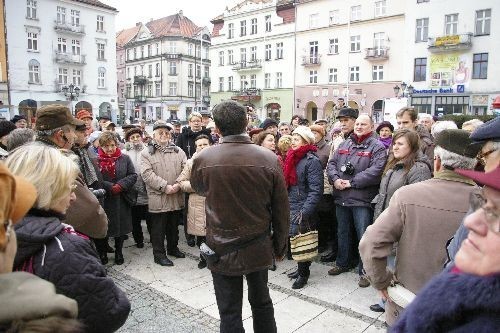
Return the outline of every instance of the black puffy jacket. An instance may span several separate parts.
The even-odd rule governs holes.
[[[70,226],[61,223],[61,216],[44,211],[32,210],[15,226],[18,248],[14,264],[14,270],[22,270],[31,272],[41,278],[51,282],[55,285],[57,292],[76,300],[78,304],[78,318],[86,327],[86,332],[114,332],[124,324],[130,311],[130,303],[125,293],[116,286],[111,278],[107,277],[105,269],[99,261],[96,251],[90,241],[85,237],[71,231]]]
[[[202,134],[207,135],[211,144],[214,144],[211,134],[211,130],[204,128],[197,132],[193,132],[190,127],[185,127],[179,135],[176,140],[175,144],[185,152],[187,158],[190,159],[196,151],[195,141],[196,137]]]

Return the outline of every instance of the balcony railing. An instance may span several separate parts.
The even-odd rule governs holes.
[[[139,85],[143,85],[147,83],[147,79],[146,76],[142,75],[136,75],[138,76],[134,76],[134,84]]]
[[[209,104],[211,99],[210,96],[203,96],[202,99],[203,102]]]
[[[85,34],[85,26],[83,25],[73,25],[69,23],[63,22],[58,22],[57,20],[53,23],[55,23],[54,28],[56,31],[60,31],[78,34]]]
[[[242,70],[246,70],[261,69],[262,67],[261,60],[259,59],[255,59],[257,60],[247,61],[243,61],[239,63],[234,64],[233,69],[233,70],[238,71]]]
[[[76,55],[69,53],[55,51],[55,61],[58,63],[74,64],[78,64],[82,65],[86,64],[86,56],[84,55]]]
[[[434,37],[430,37],[428,41],[428,47],[429,51],[434,52],[442,52],[460,50],[466,50],[472,48],[472,33],[463,33],[465,34],[460,34],[445,36]]]
[[[140,96],[135,96],[135,98],[134,98],[136,102],[143,103],[147,102],[146,101],[146,96],[138,95]]]
[[[365,59],[370,60],[376,61],[379,60],[385,60],[389,58],[388,49],[390,48],[384,47],[381,47],[377,48],[367,48],[366,51]]]
[[[321,54],[316,54],[318,53],[314,54],[310,54],[302,57],[302,66],[307,66],[305,67],[314,66],[319,66],[321,63]]]

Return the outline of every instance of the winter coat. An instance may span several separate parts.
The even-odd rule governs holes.
[[[192,157],[196,151],[195,140],[198,135],[204,134],[209,137],[209,141],[213,144],[213,140],[211,134],[211,130],[206,128],[202,128],[199,132],[193,132],[190,127],[185,127],[179,135],[175,143],[178,147],[182,149],[188,159]]]
[[[500,327],[500,273],[487,276],[479,276],[451,270],[442,272],[428,283],[406,309],[390,331],[395,333],[404,332],[412,332],[416,333],[423,332],[433,333],[442,332],[498,332]]]
[[[191,174],[191,187],[200,195],[206,197],[206,233],[207,245],[217,253],[223,253],[230,247],[254,240],[256,238],[272,231],[272,237],[268,236],[245,247],[222,256],[219,262],[208,266],[211,271],[222,274],[236,276],[267,269],[272,263],[273,254],[277,257],[283,257],[286,253],[289,225],[289,207],[284,177],[277,157],[272,151],[254,144],[247,135],[233,135],[224,137],[221,144],[206,148],[194,159]]]
[[[124,192],[132,191],[137,180],[137,174],[135,171],[134,166],[129,156],[123,154],[116,160],[115,169],[115,177],[113,180],[107,173],[103,173],[103,187],[107,192],[105,197],[103,206],[109,219],[108,232],[108,237],[117,237],[128,234],[132,231],[132,226],[131,205],[124,197],[128,194]],[[117,184],[121,186],[122,190],[119,194],[112,194],[111,190],[114,184]]]
[[[315,145],[317,148],[316,154],[320,161],[323,170],[324,169],[325,169],[327,165],[331,148],[330,149],[331,145],[325,141],[325,138],[323,138]]]
[[[305,228],[315,230],[314,219],[311,219],[322,197],[323,191],[323,172],[319,158],[313,153],[309,152],[298,162],[296,167],[297,177],[297,184],[288,188],[288,198],[290,206],[290,225],[289,236],[296,236],[299,232],[299,224],[308,224],[301,227]],[[299,217],[302,216],[302,221]]]
[[[337,179],[350,180],[351,187],[340,191],[334,188],[332,194],[337,205],[347,206],[370,207],[372,201],[378,192],[381,178],[387,158],[385,147],[373,136],[368,137],[358,144],[352,136],[341,143],[328,163],[327,169],[327,173],[329,181],[332,185]],[[340,170],[345,163],[350,162],[354,167],[354,174],[350,175]]]
[[[206,236],[206,224],[205,201],[205,197],[199,195],[195,193],[191,186],[190,180],[193,161],[197,156],[196,152],[192,158],[187,161],[182,172],[177,179],[182,191],[189,194],[187,216],[187,230],[188,234],[196,236]]]
[[[455,233],[467,211],[470,193],[478,188],[473,181],[448,170],[443,170],[435,174],[434,178],[402,187],[395,192],[390,201],[389,205],[372,225],[367,228],[360,242],[359,248],[365,271],[371,282],[373,287],[380,290],[387,288],[393,278],[393,274],[386,269],[386,258],[391,254],[394,244],[397,243],[397,252],[394,276],[403,286],[416,294],[433,276],[441,271],[447,258],[445,249],[447,240]],[[392,302],[387,302],[386,307],[386,320],[389,325],[393,324],[397,312]]]
[[[14,270],[20,270],[31,271],[37,276],[54,284],[57,292],[75,300],[78,304],[78,317],[87,327],[86,332],[113,332],[124,324],[130,311],[130,304],[125,293],[116,286],[111,278],[107,278],[105,268],[98,258],[96,250],[88,239],[71,231],[70,226],[61,223],[60,216],[46,212],[32,210],[15,226],[18,248],[14,263]]]
[[[423,154],[424,154],[428,157],[429,161],[433,161],[434,157],[434,147],[435,149],[434,141],[432,138],[431,134],[429,132],[424,126],[419,124],[418,126],[417,124],[416,130],[419,136],[420,140],[420,148]],[[433,163],[431,166],[431,171],[433,171]]]
[[[125,149],[121,152],[129,156],[134,166],[134,168],[137,174],[137,180],[133,188],[137,191],[137,200],[136,205],[148,205],[148,198],[145,184],[143,180],[140,172],[141,168],[141,154],[145,147],[145,145],[141,143],[139,146],[135,147],[130,143],[125,143]]]
[[[183,150],[174,145],[169,146],[165,146],[164,151],[154,148],[151,142],[141,153],[141,175],[146,185],[146,189],[148,194],[148,207],[150,213],[159,213],[180,210],[184,207],[184,195],[181,190],[173,194],[167,194],[165,191],[168,185],[174,185],[186,162],[186,156]]]
[[[402,162],[398,162],[393,168],[387,171],[385,175],[383,175],[380,186],[379,193],[372,202],[375,204],[374,215],[374,222],[380,214],[389,204],[391,198],[395,191],[403,186],[426,180],[432,178],[431,171],[430,162],[425,155],[419,152],[419,154],[415,163],[407,173]]]

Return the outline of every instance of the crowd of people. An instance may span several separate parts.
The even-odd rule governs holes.
[[[131,235],[137,248],[144,248],[143,220],[152,245],[152,262],[162,266],[174,266],[175,260],[186,256],[178,247],[180,224],[188,245],[200,247],[199,268],[211,270],[221,321],[221,332],[241,332],[241,277],[246,276],[256,332],[276,332],[274,313],[267,286],[268,270],[274,270],[284,258],[297,261],[296,269],[288,273],[293,290],[307,286],[313,260],[333,263],[327,274],[335,276],[357,268],[359,288],[372,286],[380,292],[380,303],[368,305],[372,311],[386,312],[386,322],[395,332],[487,328],[498,328],[500,283],[499,229],[500,185],[500,116],[486,123],[476,120],[464,123],[461,130],[452,122],[438,122],[408,106],[396,113],[397,125],[386,121],[375,124],[370,116],[348,107],[337,109],[335,123],[321,118],[312,123],[296,114],[288,123],[266,118],[258,127],[250,125],[246,108],[234,102],[222,102],[212,113],[189,113],[187,126],[158,120],[149,134],[144,123],[123,126],[121,136],[109,117],[100,117],[98,124],[88,110],[81,110],[74,116],[62,105],[48,105],[37,110],[34,131],[22,115],[0,123],[1,212],[6,228],[0,228],[0,262],[3,266],[0,279],[15,286],[29,283],[40,286],[54,302],[46,305],[48,316],[37,318],[0,312],[0,327],[20,329],[42,320],[43,325],[61,325],[61,332],[112,332],[124,324],[131,307],[126,295],[106,275],[105,264],[124,264],[123,243]],[[458,301],[430,312],[443,297],[455,297]],[[308,243],[296,244],[300,236],[308,234]]]

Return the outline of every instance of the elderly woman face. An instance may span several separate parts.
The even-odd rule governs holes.
[[[292,141],[291,148],[294,149],[294,150],[299,148],[308,144],[299,134],[293,134],[292,137]]]
[[[139,133],[135,133],[129,136],[129,142],[133,144],[137,144],[142,142],[142,137]]]
[[[455,261],[458,268],[467,273],[483,276],[500,272],[500,192],[489,187],[485,187],[480,195],[476,194],[476,203],[471,206],[481,206],[475,212],[467,216],[464,223],[469,231],[468,236],[463,242],[456,256]]]
[[[380,138],[385,139],[390,137],[391,135],[392,137],[392,132],[389,127],[382,127],[384,128],[380,129],[379,134]]]
[[[25,119],[21,119],[19,120],[15,123],[15,124],[17,128],[27,128],[27,121]]]
[[[197,132],[201,130],[203,125],[202,120],[200,117],[194,116],[189,120],[189,125],[191,129],[193,132]]]
[[[170,131],[166,128],[159,128],[154,131],[154,139],[158,144],[162,145],[166,145],[170,142],[171,136],[171,135]]]
[[[104,153],[108,155],[112,155],[116,152],[117,146],[115,141],[109,141],[102,145],[101,148],[104,152]]]

